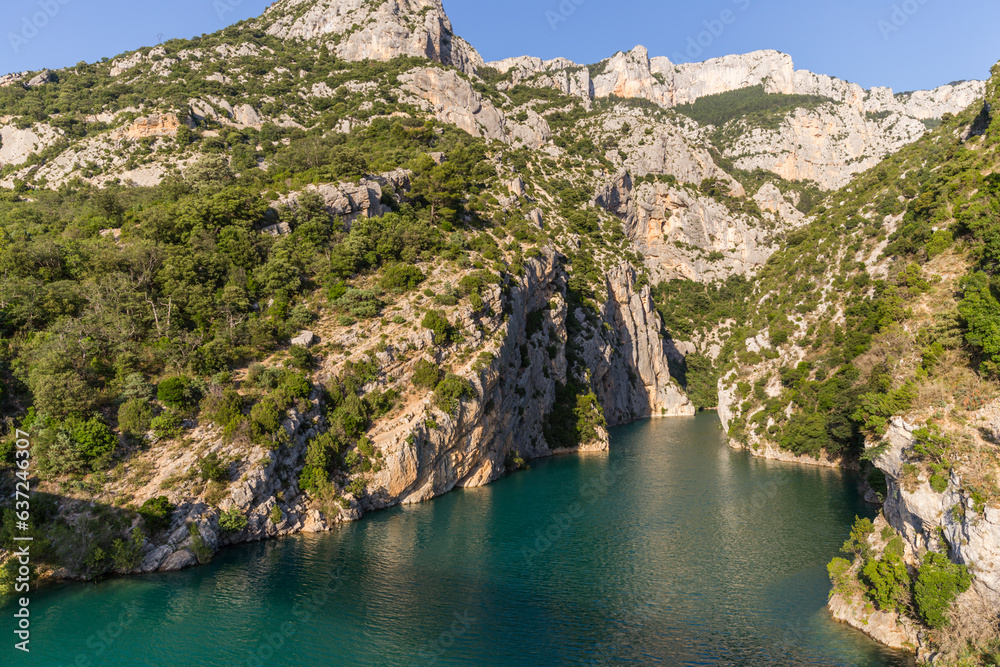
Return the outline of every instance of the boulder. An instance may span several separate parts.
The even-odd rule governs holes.
[[[166,572],[177,571],[194,565],[198,562],[196,557],[192,552],[187,549],[180,549],[169,556],[159,569]]]

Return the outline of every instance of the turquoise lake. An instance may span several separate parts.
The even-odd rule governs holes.
[[[858,632],[833,621],[825,608],[829,585],[824,565],[837,554],[856,515],[874,516],[876,509],[862,503],[854,476],[837,471],[754,459],[726,447],[717,417],[708,413],[695,418],[648,421],[613,430],[611,454],[561,457],[532,463],[532,468],[480,489],[459,490],[427,503],[376,513],[324,535],[303,536],[224,549],[211,564],[178,573],[53,586],[32,593],[32,653],[15,653],[9,628],[3,665],[200,666],[275,665],[302,667],[338,665],[912,665],[910,657],[882,648]],[[10,629],[12,606],[2,610]]]

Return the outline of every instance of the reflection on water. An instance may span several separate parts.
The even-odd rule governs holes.
[[[323,536],[304,536],[228,549],[210,565],[175,574],[159,574],[86,586],[60,586],[35,594],[32,654],[21,665],[73,664],[79,655],[94,665],[646,665],[910,665],[909,657],[880,648],[861,634],[832,621],[824,607],[829,588],[824,563],[837,554],[855,514],[873,514],[858,498],[855,479],[838,471],[756,460],[725,447],[715,415],[646,422],[615,430],[609,456],[566,457],[533,463],[533,469],[484,488],[458,491],[431,502],[382,512]]]

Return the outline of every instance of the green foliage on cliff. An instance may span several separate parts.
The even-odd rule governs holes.
[[[707,356],[697,353],[690,353],[685,358],[682,369],[678,372],[679,380],[687,395],[697,409],[706,409],[715,408],[718,404],[718,386],[719,372],[712,360]]]
[[[713,125],[720,128],[729,122],[740,119],[752,126],[760,126],[769,129],[777,129],[782,118],[800,108],[809,109],[831,102],[829,98],[816,95],[791,95],[767,93],[763,85],[750,87],[702,97],[698,98],[695,102],[676,106],[675,110],[695,120],[702,125]]]
[[[462,400],[474,397],[476,393],[475,389],[467,379],[448,373],[436,386],[434,392],[435,405],[442,410],[449,413],[455,413]]]
[[[544,424],[544,437],[550,449],[574,449],[591,443],[597,440],[599,436],[598,430],[607,428],[607,421],[596,395],[589,389],[571,382],[564,384],[557,382],[555,402],[551,412],[546,417]]]
[[[240,511],[238,507],[234,506],[220,514],[219,519],[219,526],[222,531],[226,533],[238,533],[245,529],[248,524],[248,520],[244,514]]]
[[[874,526],[872,521],[866,517],[856,517],[849,538],[844,544],[841,550],[843,553],[847,553],[867,558],[871,551],[869,539],[874,533]]]
[[[151,533],[155,533],[170,526],[173,513],[177,507],[165,496],[158,497],[149,499],[143,503],[139,510],[140,515],[143,519],[146,527]]]
[[[885,611],[902,611],[906,609],[909,603],[910,595],[910,578],[905,564],[900,556],[894,553],[886,553],[883,557],[867,559],[861,571],[861,580],[868,585],[866,594],[869,599],[877,604],[879,609]]]
[[[966,566],[953,563],[944,555],[932,552],[926,555],[921,563],[914,587],[914,598],[918,612],[929,627],[937,629],[945,627],[950,623],[947,613],[957,595],[969,589],[972,582],[972,577]]]
[[[430,361],[425,359],[420,359],[415,366],[413,377],[413,381],[416,386],[427,389],[434,389],[442,379],[442,371],[437,365]]]
[[[429,310],[425,315],[421,322],[421,326],[430,330],[433,334],[433,340],[436,345],[445,345],[454,340],[455,330],[443,311],[439,310]]]

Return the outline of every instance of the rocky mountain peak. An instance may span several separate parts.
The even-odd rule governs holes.
[[[426,57],[469,73],[484,62],[475,49],[464,40],[454,35],[452,26],[440,0],[283,0],[279,0],[266,11],[259,21],[268,33],[284,39],[322,40],[343,59],[354,61],[370,59],[384,61],[403,56]]]

